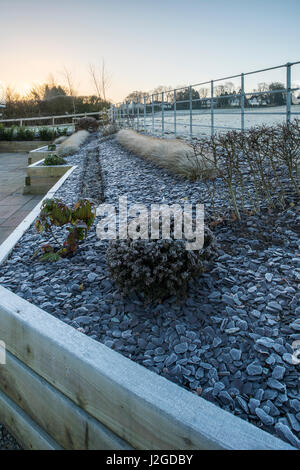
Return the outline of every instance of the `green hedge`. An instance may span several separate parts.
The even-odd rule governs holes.
[[[59,129],[55,129],[44,127],[39,128],[37,132],[29,128],[16,126],[6,127],[2,124],[0,124],[0,141],[30,141],[34,140],[51,141],[55,138],[67,134],[67,128]]]

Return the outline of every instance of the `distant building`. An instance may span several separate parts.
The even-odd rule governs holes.
[[[140,112],[143,111],[144,107],[145,106],[141,103],[137,103],[133,101],[130,104],[129,102],[127,107],[128,111],[132,112],[134,110],[136,113],[138,109]]]
[[[299,91],[297,96],[295,93],[292,93],[292,104],[295,105],[300,105],[300,93]]]
[[[229,99],[229,103],[231,107],[240,107],[241,103],[240,101],[240,97],[234,97]]]
[[[164,110],[172,109],[172,104],[165,101],[164,102]],[[156,106],[160,106],[161,108],[162,104],[162,101],[155,100],[157,101],[153,101],[153,104]]]
[[[252,95],[252,96],[248,98],[248,103],[249,105],[254,107],[263,106],[267,106],[268,104],[267,99],[262,95]]]
[[[200,103],[200,107],[203,108],[210,108],[211,106],[211,99],[209,98],[204,98],[206,99],[201,99]],[[215,108],[218,104],[218,100],[217,99],[213,99],[213,104]]]

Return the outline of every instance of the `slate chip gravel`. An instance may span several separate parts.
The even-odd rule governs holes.
[[[219,252],[211,270],[190,284],[187,298],[178,303],[174,297],[167,298],[159,305],[150,303],[146,307],[142,293],[122,298],[109,274],[105,260],[107,241],[98,240],[94,227],[89,231],[87,239],[73,257],[48,264],[30,258],[37,247],[48,239],[44,236],[36,233],[33,226],[26,232],[6,263],[0,267],[0,283],[20,296],[41,307],[58,318],[144,366],[244,419],[300,448],[300,402],[299,365],[293,362],[293,342],[300,340],[299,322],[300,302],[299,228],[300,224],[299,206],[291,192],[290,198],[294,205],[280,213],[271,213],[266,209],[259,215],[251,215],[242,224],[227,222],[216,226],[214,230],[219,246]],[[100,142],[94,136],[78,154],[67,158],[67,162],[79,165],[56,194],[67,203],[74,203],[80,194],[82,169],[86,150],[91,155],[99,147],[105,202],[118,204],[118,196],[128,194],[128,203],[172,203],[185,201],[205,203],[206,215],[211,213],[210,201],[205,184],[182,180],[123,150],[113,137]],[[226,201],[221,181],[216,180],[216,207],[225,207]],[[248,190],[252,192],[253,186],[249,176]],[[84,169],[87,176],[88,165]]]

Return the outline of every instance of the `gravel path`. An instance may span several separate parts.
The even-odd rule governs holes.
[[[0,450],[22,450],[18,443],[16,441],[3,425],[0,424]]]
[[[106,241],[97,240],[94,226],[86,241],[72,258],[49,264],[31,260],[32,254],[41,243],[47,240],[32,228],[25,234],[5,265],[0,267],[0,282],[4,286],[111,348],[227,410],[280,437],[300,449],[300,399],[299,366],[293,363],[294,341],[300,341],[300,297],[299,232],[300,220],[298,204],[279,214],[270,214],[265,210],[260,217],[252,216],[242,223],[225,223],[216,227],[215,232],[220,248],[212,270],[190,285],[188,298],[179,303],[172,297],[158,305],[150,304],[145,308],[143,295],[132,295],[123,299],[109,276],[105,261]],[[115,203],[120,195],[128,194],[129,203],[173,203],[187,198],[191,201],[204,202],[208,211],[210,202],[205,185],[199,182],[191,183],[174,177],[127,152],[111,138],[100,144],[100,152],[106,202]],[[78,154],[66,160],[79,165],[56,195],[66,202],[73,202],[78,198],[84,151],[97,149],[97,139],[91,139],[87,146]],[[217,181],[216,205],[224,205],[224,193],[221,183]]]

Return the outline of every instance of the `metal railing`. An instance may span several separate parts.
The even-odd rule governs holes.
[[[243,131],[247,128],[257,124],[258,116],[265,116],[270,122],[270,116],[284,119],[288,124],[293,116],[300,115],[300,107],[294,111],[292,104],[292,98],[296,100],[295,92],[300,91],[300,85],[292,87],[292,66],[300,65],[300,61],[208,81],[192,85],[143,96],[135,102],[124,102],[111,106],[111,119],[116,122],[122,127],[132,127],[139,131],[143,131],[155,135],[192,138],[198,136],[201,130],[209,131],[212,136],[217,131],[225,131],[229,129],[234,129]],[[247,91],[245,87],[245,77],[265,72],[274,71],[279,69],[285,69],[285,78],[283,86],[278,89],[268,89],[260,91]],[[237,79],[239,86],[238,92],[231,90],[231,93],[220,93],[221,86],[217,83]],[[222,115],[226,125],[217,125],[216,119]],[[231,125],[229,116],[233,117],[237,125]],[[300,95],[295,104],[300,104]],[[255,112],[255,108],[264,110]],[[179,129],[180,125],[184,129]]]

